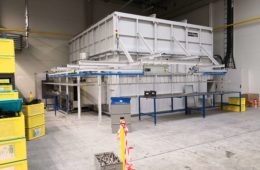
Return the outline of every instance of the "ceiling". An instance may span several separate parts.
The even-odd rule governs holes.
[[[156,13],[158,17],[168,19],[170,19],[188,12],[206,5],[213,1],[217,1],[215,0],[104,0],[105,2],[112,3],[120,2],[123,3],[122,8],[118,11],[123,11],[128,7],[131,5],[134,5],[141,9],[141,11],[144,15],[148,15]]]

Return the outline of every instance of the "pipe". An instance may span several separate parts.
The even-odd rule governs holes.
[[[69,37],[69,38],[73,36],[73,34],[58,32],[50,32],[36,31],[30,30],[30,34],[33,34],[47,36],[60,36]],[[0,31],[13,32],[15,32],[26,33],[26,29],[18,29],[8,28],[4,28],[0,27]]]
[[[50,78],[54,78],[69,77],[76,77],[80,76],[84,77],[93,76],[106,76],[121,75],[144,75],[144,72],[103,72],[95,73],[97,72],[93,73],[89,72],[90,73],[82,73],[66,74],[62,74],[58,73],[50,74],[49,75]]]
[[[260,20],[260,16],[257,17],[253,18],[252,18],[245,20],[241,20],[243,21],[236,22],[232,24],[226,24],[222,26],[215,27],[214,30],[215,31],[216,31],[230,27],[244,24],[252,22],[259,20]]]
[[[224,59],[224,63],[227,69],[228,68],[236,69],[236,66],[234,58],[234,49],[233,51],[234,45],[234,26],[231,26],[227,28],[226,33],[226,41],[227,39],[225,46],[226,44],[226,53]],[[232,0],[226,0],[227,6],[227,24],[233,24],[234,22],[234,1]]]
[[[28,48],[29,46],[29,39],[28,41],[29,35],[29,14],[28,1],[30,0],[25,0],[25,48]]]

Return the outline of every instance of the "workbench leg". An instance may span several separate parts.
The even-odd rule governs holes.
[[[214,108],[216,103],[215,100],[215,94],[213,94],[213,106]]]
[[[45,109],[47,109],[47,105],[48,107],[47,102],[47,98],[43,99],[45,100]]]
[[[78,113],[78,119],[81,119],[81,95],[80,80],[80,76],[78,76],[77,79],[77,99]]]
[[[203,118],[207,117],[206,116],[206,104],[205,95],[203,95],[202,106],[202,110]]]
[[[171,111],[173,112],[174,111],[173,104],[173,96],[171,99]]]
[[[58,96],[55,96],[54,99],[54,107],[55,117],[57,113],[56,113],[58,109]]]
[[[189,97],[185,96],[185,115],[189,114],[188,113],[188,98]]]
[[[141,97],[139,95],[138,99],[138,103],[139,115],[139,120],[141,120]]]
[[[239,99],[240,103],[239,101],[240,105],[239,103],[240,109],[240,113],[242,110],[242,106],[241,102],[242,98],[241,92],[239,92]]]
[[[157,122],[156,118],[157,114],[156,116],[156,97],[154,97],[154,124],[156,127],[156,120]]]
[[[223,110],[223,94],[221,94],[221,104],[220,102],[221,106],[221,110]]]

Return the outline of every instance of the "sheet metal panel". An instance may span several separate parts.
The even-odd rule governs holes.
[[[212,28],[184,23],[155,18],[123,13],[119,12],[115,12],[95,24],[83,32],[73,38],[70,42],[70,62],[80,60],[80,53],[86,53],[88,58],[95,56],[100,56],[105,54],[110,55],[114,55],[111,53],[116,51],[123,52],[117,40],[117,36],[125,46],[127,50],[133,55],[137,54],[162,53],[172,55],[186,55],[184,51],[179,44],[180,43],[191,55],[198,56],[206,56],[205,52],[200,48],[202,47],[206,49],[209,54],[213,55],[213,37]],[[175,38],[179,43],[174,40]]]

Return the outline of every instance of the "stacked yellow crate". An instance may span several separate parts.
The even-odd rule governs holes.
[[[18,117],[16,117],[0,119],[0,170],[14,169],[15,170],[27,170],[26,142],[25,138],[24,127],[25,129],[24,120],[24,115],[21,113],[19,113]]]
[[[14,41],[9,39],[0,39],[0,74],[13,73],[15,73],[15,54],[14,45]]]
[[[15,63],[15,54],[14,45],[14,41],[9,39],[1,39],[0,37],[0,90],[13,90],[14,84]]]
[[[240,100],[239,102],[240,98],[238,97],[229,97],[228,104],[230,105],[224,106],[224,110],[235,112],[240,112],[240,106],[237,105],[240,105]],[[245,98],[241,98],[241,112],[245,112],[246,110],[246,102]]]
[[[21,110],[22,100],[18,99],[18,91],[13,91],[13,87],[10,83],[9,79],[1,78],[7,76],[1,76],[8,74],[14,77],[15,69],[15,62],[14,41],[9,39],[0,39],[0,96],[0,100],[1,110],[6,112],[12,111],[17,114],[12,117],[2,117],[1,115],[0,122],[0,170],[28,170],[27,163],[27,156],[25,134],[24,130],[25,128],[24,115],[20,112],[16,112]]]
[[[45,135],[45,118],[44,107],[44,103],[38,103],[40,104],[23,105],[23,111],[25,115],[26,132],[26,136],[27,140],[32,140],[40,137]]]

